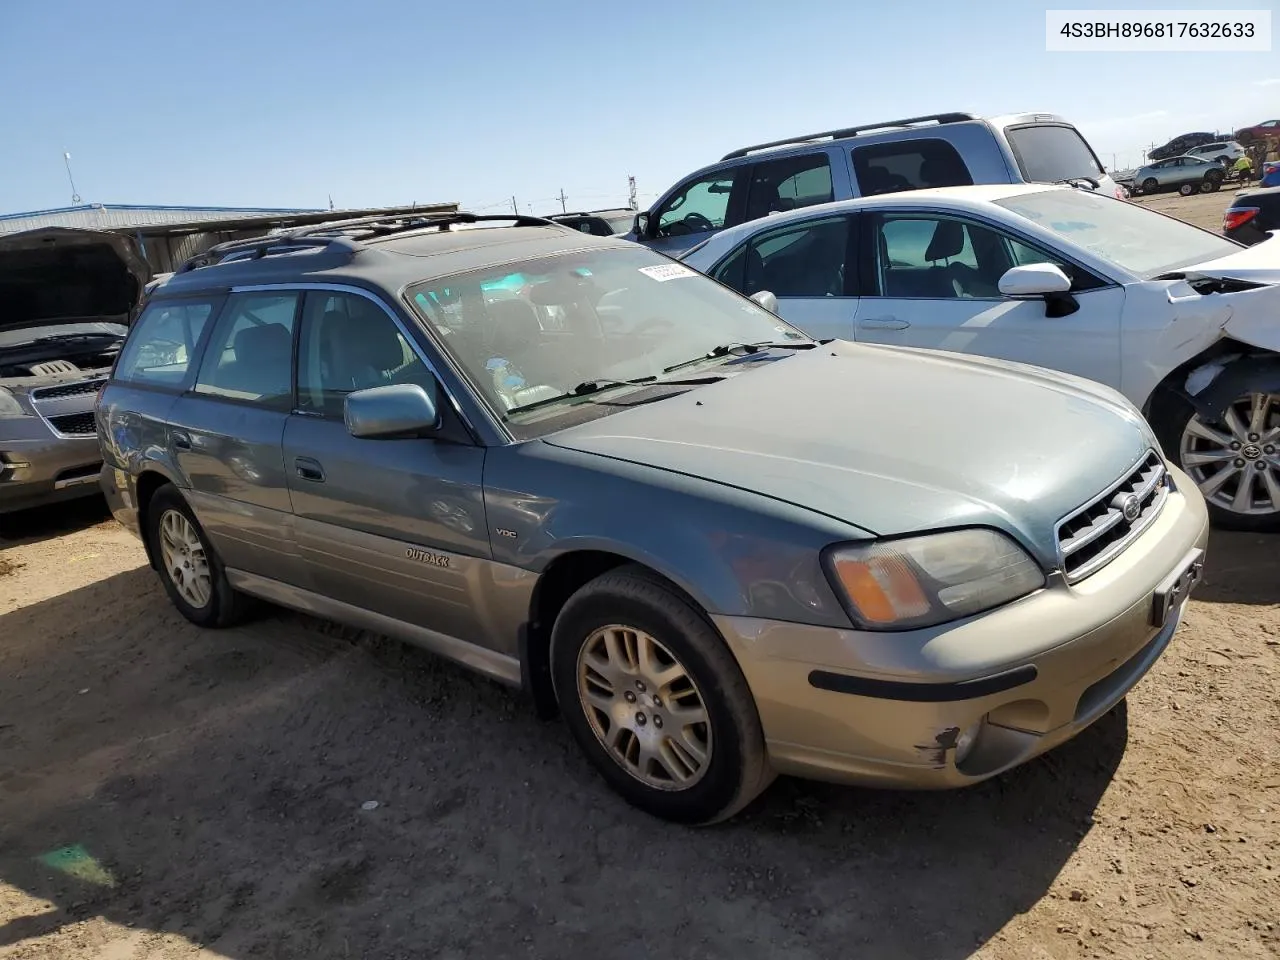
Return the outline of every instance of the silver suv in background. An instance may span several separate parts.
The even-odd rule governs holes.
[[[101,460],[94,420],[94,403],[127,334],[127,325],[150,271],[130,238],[100,231],[48,228],[0,236],[0,514],[73,498],[96,495]]]
[[[1194,147],[1186,151],[1185,156],[1206,160],[1215,161],[1227,168],[1247,152],[1237,141],[1231,141],[1219,141]]]
[[[1057,114],[1027,113],[984,118],[968,113],[945,113],[838,129],[745,147],[725,155],[718,163],[702,168],[665,193],[648,211],[637,215],[627,238],[674,256],[697,245],[719,230],[774,213],[825,202],[920,188],[1020,182],[1074,183],[1123,199],[1125,194],[1107,174],[1094,151],[1076,128]]]
[[[1073,737],[1121,700],[1169,644],[1201,566],[1208,528],[1204,500],[1186,476],[1162,458],[1149,426],[1116,391],[1071,376],[982,358],[837,341],[821,345],[748,298],[645,247],[537,220],[457,216],[355,221],[220,248],[217,263],[181,270],[156,289],[134,326],[97,408],[107,496],[116,516],[139,534],[173,604],[194,623],[217,628],[234,622],[254,596],[414,642],[531,694],[547,717],[557,710],[603,779],[630,802],[662,818],[701,823],[725,818],[751,801],[778,772],[882,786],[958,788],[997,775]],[[909,442],[874,412],[889,399]],[[196,346],[174,342],[175,318]]]
[[[1208,192],[1219,189],[1226,175],[1226,168],[1219,162],[1191,156],[1178,156],[1149,164],[1136,170],[1133,175],[1134,190],[1146,194],[1151,194],[1163,189],[1177,189],[1182,195],[1189,195],[1197,191]]]

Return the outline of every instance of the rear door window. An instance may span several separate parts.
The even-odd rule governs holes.
[[[1023,178],[1027,181],[1052,183],[1082,177],[1097,178],[1105,174],[1092,149],[1075,128],[1061,124],[1035,124],[1005,127],[1005,133]]]
[[[285,408],[293,403],[293,330],[300,295],[296,292],[278,293],[234,293],[212,336],[193,389],[197,393]]]
[[[852,148],[852,160],[860,192],[864,196],[933,187],[972,185],[974,181],[964,161],[954,147],[944,139],[924,138],[883,143]]]
[[[750,221],[772,213],[790,210],[834,200],[829,157],[825,151],[812,154],[759,163],[753,167],[745,220]]]

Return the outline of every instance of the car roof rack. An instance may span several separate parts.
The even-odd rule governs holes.
[[[232,257],[236,260],[256,259],[309,249],[321,250],[331,248],[353,255],[364,242],[397,234],[481,222],[509,222],[516,226],[562,226],[548,219],[529,215],[511,214],[482,215],[464,212],[378,215],[331,221],[288,229],[277,234],[227,241],[187,259],[175,272],[180,273],[225,262]]]
[[[725,155],[721,161],[740,158],[755,152],[783,146],[798,145],[824,140],[837,140],[855,136],[870,131],[911,126],[926,123],[946,124],[980,119],[976,114],[963,112],[950,112],[895,120],[838,129],[763,143],[741,148]]]

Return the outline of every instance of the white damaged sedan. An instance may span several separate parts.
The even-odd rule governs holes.
[[[1070,187],[1019,184],[919,190],[812,206],[759,219],[719,233],[681,257],[685,263],[761,301],[817,339],[835,338],[977,354],[1052,368],[1109,385],[1124,394],[1150,421],[1167,452],[1200,486],[1218,526],[1255,530],[1280,530],[1280,238],[1248,247],[1141,206]]]

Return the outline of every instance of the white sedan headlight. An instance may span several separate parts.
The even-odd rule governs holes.
[[[0,386],[0,419],[12,419],[32,416],[21,405],[13,393]]]
[[[930,626],[969,616],[1017,599],[1045,585],[1044,572],[1014,540],[992,529],[972,528],[863,544],[851,544],[831,548],[825,558],[829,579],[846,602],[849,613],[860,626],[872,630],[903,630]]]

